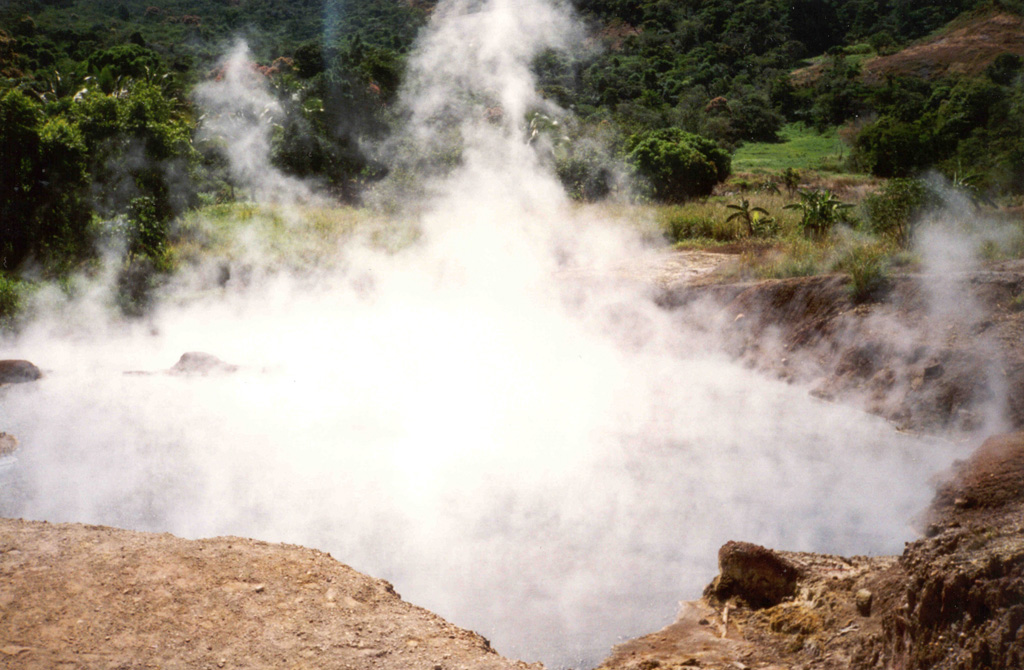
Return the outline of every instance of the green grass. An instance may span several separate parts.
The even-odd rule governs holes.
[[[343,206],[281,206],[239,202],[209,206],[188,213],[177,222],[171,250],[177,263],[197,262],[210,255],[226,258],[252,257],[273,267],[309,268],[327,266],[336,261],[339,246],[356,237],[362,237],[374,247],[386,251],[395,251],[413,242],[418,234],[416,227],[409,222],[381,215],[369,209]]]
[[[789,168],[805,171],[810,170],[838,172],[849,153],[839,137],[835,128],[820,133],[802,123],[789,123],[780,130],[779,135],[783,141],[778,143],[746,143],[737,149],[732,158],[732,168],[735,173],[747,172],[756,173],[779,173]]]

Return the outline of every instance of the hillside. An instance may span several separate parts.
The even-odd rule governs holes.
[[[870,86],[882,85],[889,77],[917,77],[934,80],[954,75],[975,77],[983,75],[999,55],[1008,54],[1024,57],[1024,17],[1002,11],[995,10],[966,16],[953,22],[937,33],[917,41],[892,54],[869,56],[860,62],[860,80]],[[812,85],[820,78],[827,66],[824,61],[795,71],[791,77],[797,86]]]

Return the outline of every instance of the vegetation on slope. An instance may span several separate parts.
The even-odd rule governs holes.
[[[524,128],[560,134],[548,158],[572,197],[597,200],[621,190],[622,165],[644,186],[633,194],[660,202],[704,198],[734,170],[760,172],[760,183],[788,193],[787,203],[768,203],[757,236],[787,237],[784,204],[798,203],[799,175],[812,169],[909,179],[935,169],[987,199],[1024,194],[1024,82],[1020,49],[1021,3],[1015,1],[767,0],[574,0],[575,10],[592,27],[592,42],[573,52],[544,52],[534,63],[540,92],[573,114],[563,119],[524,118]],[[174,268],[173,222],[190,209],[239,197],[220,146],[196,140],[199,117],[191,94],[196,83],[219,76],[217,60],[234,38],[245,36],[255,63],[284,111],[271,139],[273,163],[288,174],[315,181],[342,201],[356,202],[363,187],[387,175],[390,168],[361,149],[402,123],[393,110],[407,55],[434,2],[379,1],[185,0],[12,0],[0,9],[0,272],[3,305],[17,305],[20,275],[29,265],[40,275],[62,277],[95,257],[104,236],[121,240],[122,284],[127,306],[138,304],[157,275]],[[911,55],[941,48],[947,61],[955,62],[958,47],[969,67],[914,70]],[[713,221],[701,223],[712,238],[751,233],[755,228]],[[850,215],[877,234],[864,207]],[[735,213],[741,201],[733,198],[718,207],[725,216]],[[754,188],[744,175],[725,190]],[[701,226],[673,224],[673,238]]]

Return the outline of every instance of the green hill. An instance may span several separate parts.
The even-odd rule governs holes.
[[[93,255],[99,220],[121,220],[128,232],[130,261],[158,271],[169,263],[164,243],[172,219],[201,203],[231,200],[236,192],[222,152],[214,143],[193,142],[199,115],[190,102],[194,84],[215,75],[216,61],[235,38],[244,37],[250,45],[254,67],[265,76],[284,113],[273,134],[272,161],[286,173],[317,181],[340,199],[357,200],[363,186],[385,177],[392,167],[364,154],[362,147],[395,130],[402,120],[392,110],[410,48],[435,6],[428,0],[9,0],[0,7],[0,248],[6,274],[31,259],[58,275]],[[534,63],[540,93],[573,114],[557,127],[565,138],[551,158],[568,191],[579,198],[600,198],[612,189],[613,162],[635,160],[636,147],[655,148],[646,138],[684,137],[689,146],[705,146],[703,137],[735,156],[740,166],[781,143],[797,127],[840,135],[849,147],[835,151],[829,167],[905,177],[930,168],[975,176],[975,185],[992,195],[1024,193],[1024,90],[1021,83],[1022,25],[1020,2],[893,0],[576,0],[573,5],[593,37],[578,50],[542,53]],[[148,163],[127,160],[141,151]]]

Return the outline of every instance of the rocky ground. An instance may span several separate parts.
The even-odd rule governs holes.
[[[607,670],[678,668],[793,670],[825,670],[881,668],[970,670],[1024,668],[1024,432],[989,438],[969,460],[958,465],[942,485],[930,509],[931,523],[926,537],[907,545],[902,557],[840,557],[779,551],[740,542],[729,542],[719,553],[720,573],[699,601],[683,604],[676,622],[660,631],[617,647],[600,668]]]
[[[991,437],[941,484],[930,509],[927,536],[908,545],[899,557],[842,557],[780,551],[741,542],[728,542],[719,552],[720,573],[699,601],[683,603],[676,621],[665,629],[618,646],[601,667],[605,669],[702,668],[783,670],[897,668],[903,670],[1024,668],[1024,432]],[[1024,425],[1024,266],[1018,261],[991,266],[983,271],[951,276],[901,275],[868,301],[855,302],[842,275],[746,283],[698,285],[679,282],[666,286],[659,299],[665,308],[704,313],[706,326],[730,353],[779,378],[810,385],[820,397],[861,406],[907,429],[965,436],[991,426],[1020,430]]]
[[[193,541],[93,526],[0,520],[0,668],[270,667],[347,668],[515,668],[524,664],[500,658],[484,639],[402,601],[388,583],[359,574],[319,551],[236,538]],[[618,646],[601,667],[612,669],[692,668],[833,669],[846,668],[1024,668],[1024,432],[990,439],[938,489],[926,537],[909,545],[900,557],[837,557],[775,550],[732,541],[719,552],[720,573],[700,601],[684,604],[676,621],[663,630]],[[661,305],[713,332],[725,350],[767,373],[812,386],[820,397],[859,405],[912,430],[973,433],[991,426],[1024,428],[1024,264],[1011,263],[956,277],[901,276],[866,303],[852,300],[846,277],[830,276],[740,284],[698,283],[722,261],[709,255],[666,254],[622,271],[654,281]],[[229,373],[232,366],[206,354],[188,353],[167,374]],[[30,383],[43,373],[26,361],[0,361],[0,383]],[[0,456],[17,454],[17,439],[0,433]]]
[[[853,404],[893,421],[900,428],[917,431],[974,433],[980,429],[1003,430],[1024,428],[1024,263],[1016,261],[995,265],[983,271],[944,276],[909,274],[896,276],[885,289],[867,301],[854,301],[845,275],[830,275],[734,284],[696,285],[679,281],[663,289],[659,302],[668,309],[704,309],[706,317],[701,320],[726,350],[753,366],[781,378],[811,386],[819,397]]]

